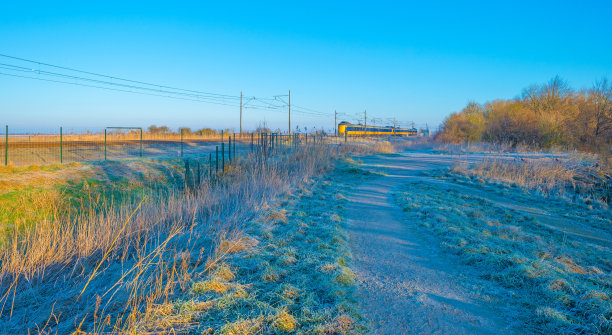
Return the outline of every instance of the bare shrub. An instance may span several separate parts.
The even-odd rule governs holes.
[[[509,143],[514,147],[518,145],[526,145],[547,148],[558,146],[610,155],[612,151],[612,86],[606,78],[598,81],[588,90],[571,90],[567,83],[557,76],[542,85],[534,85],[524,90],[521,97],[508,100],[497,100],[480,105],[470,102],[461,112],[452,114],[445,120],[440,131],[436,135],[436,139],[443,142],[452,143],[483,141],[498,143]]]

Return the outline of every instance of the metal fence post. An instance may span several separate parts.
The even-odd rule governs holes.
[[[251,133],[251,152],[253,152],[253,147],[254,143],[253,145],[254,139],[254,135],[255,134]]]
[[[8,164],[8,125],[6,125],[5,138],[5,166],[9,165]]]
[[[105,127],[104,136],[104,159],[106,162],[107,158],[107,130]]]
[[[183,130],[181,127],[180,132],[180,156],[183,157]]]
[[[234,132],[233,139],[234,146],[233,149],[233,156],[235,160],[236,157],[236,141],[235,134]]]
[[[222,172],[226,171],[225,170],[225,158],[224,147],[224,143],[222,140],[221,146],[221,150],[222,166]]]
[[[232,158],[232,149],[231,151],[232,145],[232,137],[230,134],[228,137],[228,159],[231,164]]]
[[[63,164],[63,131],[61,126],[60,129],[60,164]]]
[[[212,176],[212,153],[209,153],[209,180]]]
[[[185,160],[184,162],[185,166],[185,178],[184,176],[185,189],[189,190],[191,187],[190,183],[191,175],[190,171],[189,160]]]
[[[201,166],[200,161],[196,161],[197,167],[197,177],[196,184],[199,188],[201,185]]]
[[[141,127],[140,132],[140,156],[142,159],[143,155],[143,131]]]
[[[219,148],[220,147],[216,146],[216,162],[215,166],[216,170],[216,173],[218,173],[219,161]]]

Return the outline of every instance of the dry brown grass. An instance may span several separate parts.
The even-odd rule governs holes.
[[[381,142],[376,142],[374,145],[374,150],[379,153],[394,153],[395,151],[395,149],[391,143],[387,141],[379,141]]]
[[[575,197],[609,203],[612,192],[612,180],[610,179],[611,171],[593,160],[592,158],[588,160],[575,156],[568,158],[539,157],[539,158],[518,157],[514,159],[492,158],[470,167],[463,165],[459,165],[454,168],[455,172],[473,176],[486,180],[494,180],[516,185],[527,189],[536,190],[546,195]]]
[[[339,153],[344,153],[345,147],[348,153],[352,153],[354,155],[366,155],[378,153],[391,153],[395,152],[393,145],[381,138],[371,138],[351,137],[353,138],[348,138],[347,142],[340,140],[337,142],[340,144],[339,149]]]
[[[194,285],[192,289],[196,293],[214,292],[215,293],[225,293],[231,287],[228,284],[220,281],[212,280],[208,280],[210,281],[199,282]]]
[[[119,333],[137,329],[142,320],[150,320],[155,313],[163,313],[164,303],[190,290],[201,274],[216,270],[219,276],[214,286],[209,282],[206,287],[216,292],[229,287],[227,281],[231,281],[231,269],[222,269],[221,261],[225,255],[244,250],[258,242],[241,234],[250,217],[261,209],[270,200],[330,166],[335,151],[326,146],[311,146],[307,149],[299,148],[264,159],[260,157],[243,157],[235,160],[233,169],[227,171],[221,179],[205,184],[195,192],[176,191],[162,194],[151,193],[140,203],[126,203],[117,207],[109,203],[100,210],[88,209],[70,217],[59,217],[38,222],[32,229],[14,233],[0,248],[1,323],[4,331],[11,333],[67,333],[74,330],[92,333]],[[280,315],[279,329],[294,329],[290,316]],[[189,330],[189,317],[185,319],[172,321]]]

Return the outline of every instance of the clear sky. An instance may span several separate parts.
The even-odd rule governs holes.
[[[292,92],[292,103],[327,115],[317,116],[293,113],[292,125],[332,128],[334,109],[343,114],[340,118],[355,122],[363,112],[383,123],[389,118],[436,127],[449,113],[461,110],[468,101],[483,102],[498,98],[512,98],[528,85],[544,82],[558,74],[576,88],[588,87],[596,80],[612,74],[612,1],[487,1],[479,2],[457,1],[280,1],[276,2],[250,1],[181,2],[93,1],[4,1],[0,7],[0,54],[4,54],[114,76],[187,89],[233,95],[243,94],[265,98]],[[0,121],[18,128],[133,126],[157,125],[200,127],[238,127],[239,111],[236,107],[139,95],[4,76],[0,76]],[[245,109],[244,128],[251,129],[264,120],[271,126],[286,130],[286,112]],[[0,64],[10,61],[0,58]]]

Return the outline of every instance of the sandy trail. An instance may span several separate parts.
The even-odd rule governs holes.
[[[492,302],[484,284],[454,257],[444,253],[430,236],[420,233],[416,227],[403,219],[401,209],[395,205],[390,191],[418,177],[421,171],[449,166],[453,157],[425,154],[394,156],[376,156],[363,159],[364,167],[384,171],[388,174],[354,189],[348,209],[351,248],[354,256],[354,268],[358,277],[362,305],[371,323],[373,334],[490,334],[511,333],[510,315]]]

